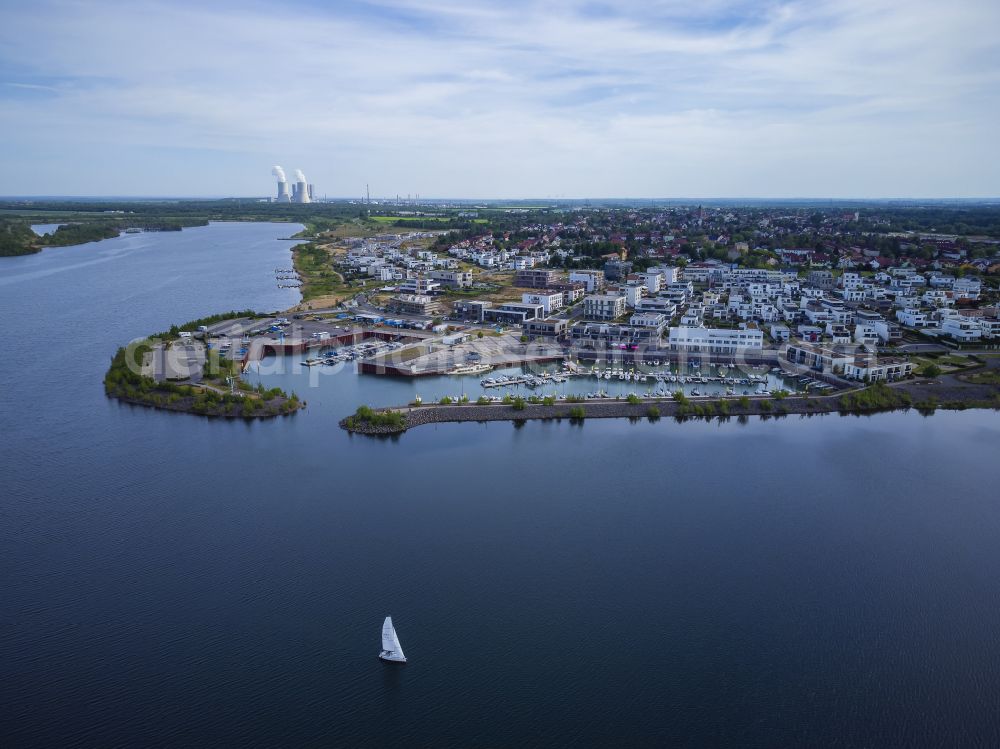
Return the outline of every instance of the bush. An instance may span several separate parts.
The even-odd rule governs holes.
[[[635,394],[629,394],[626,399],[629,404],[636,405],[640,403],[641,399]]]
[[[673,392],[673,397],[675,401],[683,407],[687,406],[690,402],[686,395],[680,390]]]
[[[512,406],[515,411],[523,411],[526,407],[525,399],[521,397],[517,397],[512,400]]]
[[[924,377],[935,378],[942,374],[942,369],[937,365],[933,363],[929,363],[920,369],[919,374]]]
[[[377,412],[367,406],[359,406],[354,415],[346,419],[347,426],[351,428],[366,424],[396,428],[404,428],[405,422],[404,416],[400,412],[385,410],[387,411]]]
[[[912,400],[909,394],[895,390],[882,382],[878,382],[861,391],[843,395],[840,399],[840,407],[842,411],[869,412],[907,408],[911,405]]]
[[[453,403],[452,397],[448,396],[444,396],[439,400],[439,404],[442,405],[449,405]]]
[[[647,410],[646,414],[649,421],[654,422],[660,419],[661,413],[660,409],[656,406],[650,406]]]
[[[584,407],[576,406],[578,407],[571,408],[568,413],[570,419],[574,421],[583,421],[586,417],[586,413]]]
[[[543,405],[550,406],[555,405],[556,401],[555,396],[549,396],[543,397]]]
[[[484,395],[478,398],[476,402],[479,405],[487,405],[491,403],[490,399]]]
[[[761,400],[758,404],[760,410],[764,412],[770,412],[773,407],[771,401]]]
[[[750,405],[750,400],[748,396],[741,396],[738,400],[738,404],[741,409],[745,410],[749,409]]]

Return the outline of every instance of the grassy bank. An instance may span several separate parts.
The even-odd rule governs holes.
[[[201,382],[181,382],[161,381],[141,373],[146,359],[154,354],[154,345],[168,345],[178,339],[181,330],[194,330],[201,325],[210,325],[224,320],[257,316],[252,310],[216,314],[192,321],[182,326],[173,325],[169,330],[128,346],[118,349],[104,378],[105,395],[130,403],[163,409],[216,417],[239,418],[264,418],[292,413],[305,405],[294,393],[289,395],[279,388],[266,389],[261,386],[255,388],[239,378],[239,365],[236,361],[222,357],[217,349],[208,349],[201,375]],[[235,384],[235,393],[229,386],[230,381]]]

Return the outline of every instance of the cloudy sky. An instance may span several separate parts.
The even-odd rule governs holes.
[[[616,0],[612,2],[443,0],[143,2],[34,0],[0,5],[0,195],[263,195],[271,191],[271,164],[302,169],[321,195],[358,196],[370,182],[373,195],[418,194],[428,197],[781,197],[1000,196],[1000,3],[995,0],[763,0]]]

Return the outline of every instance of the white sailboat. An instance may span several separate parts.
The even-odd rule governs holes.
[[[382,629],[382,649],[379,656],[382,660],[397,662],[406,662],[406,659],[401,648],[398,637],[395,630],[390,616],[385,619]]]

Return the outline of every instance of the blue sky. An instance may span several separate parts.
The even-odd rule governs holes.
[[[322,195],[360,195],[369,182],[374,195],[414,194],[455,197],[896,197],[1000,196],[1000,4],[993,0],[842,0],[743,2],[737,0],[580,2],[520,0],[385,0],[381,2],[123,2],[36,0],[0,8],[0,195],[261,195],[270,193],[272,163],[303,170]]]

